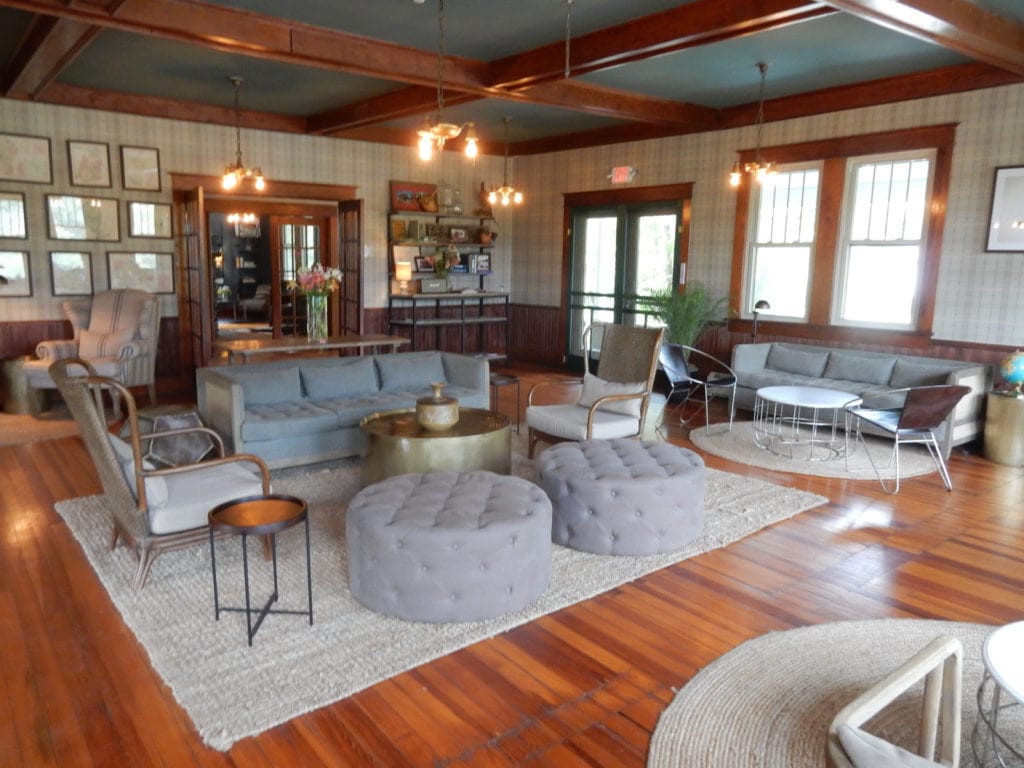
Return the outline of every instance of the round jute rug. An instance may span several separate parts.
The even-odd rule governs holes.
[[[970,734],[977,715],[976,692],[984,671],[980,651],[985,637],[994,627],[976,624],[912,619],[888,619],[829,623],[786,631],[774,632],[749,640],[707,666],[685,685],[659,719],[647,757],[649,768],[722,768],[727,765],[748,768],[819,768],[825,764],[825,740],[829,723],[843,706],[912,656],[934,638],[945,633],[960,639],[964,647],[961,766],[971,765]],[[903,697],[868,725],[867,729],[913,750],[920,696]]]
[[[836,477],[877,482],[876,476],[865,454],[863,445],[857,445],[848,459],[838,458],[827,461],[815,460],[811,461],[774,455],[755,444],[752,421],[736,421],[730,431],[727,423],[712,424],[709,435],[702,426],[691,430],[688,437],[699,449],[720,457],[765,469],[826,477]],[[923,446],[909,445],[900,448],[900,476],[904,478],[927,474],[936,471],[933,461]],[[894,468],[886,469],[892,450],[892,441],[866,436],[865,441],[884,478],[895,477]]]

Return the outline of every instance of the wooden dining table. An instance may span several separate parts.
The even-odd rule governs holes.
[[[299,354],[329,350],[347,350],[396,351],[400,346],[410,343],[409,339],[401,336],[385,335],[350,335],[329,336],[324,341],[312,342],[304,337],[259,337],[248,339],[225,339],[215,340],[212,345],[214,353],[227,355],[230,363],[247,363],[254,356],[270,354]]]

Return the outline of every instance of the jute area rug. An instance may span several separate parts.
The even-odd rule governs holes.
[[[38,441],[54,439],[79,434],[77,424],[63,405],[59,405],[37,415],[0,413],[0,445],[19,445]]]
[[[859,444],[850,452],[849,461],[841,457],[826,461],[818,460],[804,460],[805,449],[795,449],[794,458],[779,456],[759,447],[754,441],[753,424],[748,421],[736,421],[730,431],[727,423],[712,424],[709,436],[703,427],[694,428],[689,434],[689,439],[701,450],[723,458],[766,469],[801,474],[878,482],[864,451],[864,445]],[[900,478],[923,475],[937,470],[924,446],[908,445],[900,448]],[[884,478],[895,478],[894,466],[887,469],[892,451],[893,441],[865,435],[866,446]]]
[[[649,750],[648,768],[720,768],[733,765],[749,768],[819,768],[825,764],[825,740],[828,726],[840,709],[938,636],[946,634],[959,638],[964,647],[961,766],[972,765],[970,737],[977,715],[976,691],[984,673],[980,647],[993,626],[907,618],[829,623],[767,634],[746,642],[710,664],[685,685],[659,719]],[[915,749],[920,697],[920,689],[896,701],[865,728],[909,749]]]
[[[136,561],[124,547],[108,551],[109,524],[99,496],[70,499],[56,505],[127,623],[146,650],[153,665],[192,720],[205,743],[224,751],[235,741],[345,697],[403,671],[686,558],[728,544],[770,524],[826,502],[824,497],[722,472],[708,471],[705,530],[696,542],[676,553],[643,557],[605,557],[554,547],[552,581],[546,593],[529,608],[497,619],[465,623],[435,624],[409,622],[376,614],[357,603],[348,591],[344,531],[344,506],[359,488],[359,461],[348,460],[310,470],[275,472],[274,491],[306,498],[310,508],[315,623],[310,627],[305,617],[269,615],[249,649],[246,644],[244,614],[227,614],[214,621],[209,547],[199,546],[163,554],[155,561],[144,589],[136,595],[129,587]],[[305,608],[305,563],[301,525],[278,535],[281,608]],[[218,542],[217,559],[222,604],[243,605],[240,540],[229,539]],[[515,441],[513,472],[531,479],[532,463],[525,459],[524,437]],[[251,573],[260,603],[269,592],[270,573]],[[270,570],[261,556],[250,556],[250,566]]]

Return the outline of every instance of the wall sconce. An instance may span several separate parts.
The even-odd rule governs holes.
[[[764,300],[758,300],[755,304],[752,311],[753,313],[753,326],[751,338],[755,340],[757,333],[758,321],[760,312],[771,309],[769,301]]]
[[[395,264],[395,277],[399,282],[399,292],[403,295],[407,295],[409,282],[412,278],[412,270],[410,262],[400,261]]]

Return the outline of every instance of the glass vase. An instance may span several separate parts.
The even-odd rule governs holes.
[[[327,296],[320,294],[310,294],[306,296],[307,308],[307,340],[312,343],[325,343],[328,336],[328,325]]]

